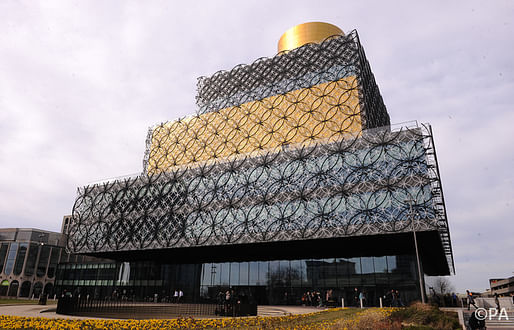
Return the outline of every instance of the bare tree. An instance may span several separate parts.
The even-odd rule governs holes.
[[[433,286],[437,293],[444,296],[444,295],[449,294],[455,291],[455,289],[448,277],[437,277],[434,281],[432,286]]]
[[[429,288],[432,292],[435,301],[440,305],[445,306],[446,304],[445,297],[449,298],[449,302],[451,299],[450,295],[456,290],[448,277],[439,276],[441,277],[436,277],[431,280],[427,281],[429,284]]]

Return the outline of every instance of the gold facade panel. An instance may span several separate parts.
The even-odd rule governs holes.
[[[158,125],[153,131],[148,164],[148,174],[165,171],[175,166],[227,157],[240,154],[246,154],[261,150],[277,148],[287,144],[307,144],[320,140],[332,140],[339,139],[347,134],[354,135],[361,132],[362,128],[356,76],[351,76],[335,81],[321,84],[308,88],[301,89],[209,113]]]

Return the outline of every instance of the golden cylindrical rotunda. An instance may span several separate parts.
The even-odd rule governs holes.
[[[308,43],[319,43],[329,37],[336,35],[344,35],[344,32],[336,26],[328,23],[320,22],[309,22],[307,23],[299,24],[287,30],[280,38],[278,44],[278,52],[289,51],[302,46]]]

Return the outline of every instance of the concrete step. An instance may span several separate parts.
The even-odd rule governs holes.
[[[490,320],[488,314],[485,320],[487,330],[502,329],[514,329],[514,311],[509,310],[507,313],[507,320],[504,312],[501,319],[499,319],[499,312],[496,316],[492,316]],[[466,323],[466,325],[468,321],[471,314],[473,310],[468,311],[464,309],[463,314]],[[488,308],[486,312],[489,312]]]

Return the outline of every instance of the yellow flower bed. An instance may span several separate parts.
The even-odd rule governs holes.
[[[320,314],[342,310],[340,307],[319,312],[284,316],[262,317],[223,318],[215,319],[205,319],[183,318],[162,320],[160,319],[138,320],[114,320],[92,319],[79,320],[71,319],[59,319],[24,317],[0,315],[0,329],[117,329],[194,329],[217,328],[247,328],[251,327],[258,328],[283,329],[330,329],[342,319],[324,320],[316,320]],[[347,325],[359,323],[360,316],[367,312],[364,310],[348,321]],[[389,316],[393,309],[373,309],[385,317]],[[308,320],[312,318],[315,320]]]

